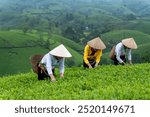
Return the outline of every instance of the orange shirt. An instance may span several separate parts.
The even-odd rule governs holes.
[[[86,45],[84,51],[84,57],[83,58],[85,63],[88,64],[89,62],[88,58],[89,59],[93,59],[91,60],[95,59],[97,64],[98,63],[100,62],[100,59],[102,55],[102,50],[98,50],[92,55],[91,56],[92,52],[92,48],[88,45]]]

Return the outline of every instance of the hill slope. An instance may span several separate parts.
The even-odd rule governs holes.
[[[82,57],[81,55],[77,50],[81,52],[82,48],[83,47],[74,42],[68,39],[61,36],[56,35],[52,36],[50,43],[46,34],[45,38],[47,39],[39,39],[39,36],[36,34],[24,34],[23,32],[19,31],[0,31],[0,54],[1,52],[0,61],[0,76],[8,74],[11,74],[23,72],[29,72],[31,68],[30,62],[29,61],[29,57],[34,54],[44,54],[48,52],[63,42],[65,43],[62,43],[66,46],[73,56],[72,58],[68,59],[66,59],[66,66],[70,66],[74,65],[78,66],[80,65],[82,61]],[[73,47],[72,47],[73,45],[77,45]],[[70,45],[68,44],[71,43]]]
[[[110,32],[109,32],[102,35],[102,38],[105,43],[107,47],[105,51],[110,51],[111,47],[115,45],[123,39],[127,38],[132,37],[134,38],[138,46],[140,46],[142,44],[149,43],[150,41],[150,35],[136,30],[115,30]]]
[[[135,61],[136,62],[141,63],[146,62],[150,62],[150,50],[149,52],[150,47],[150,43],[145,43],[147,44],[141,44],[138,48],[138,49],[133,52],[133,58]]]
[[[149,62],[150,55],[149,52],[149,48],[150,46],[145,43],[150,43],[150,16],[150,7],[149,0],[84,0],[23,0],[0,0],[0,30],[8,30],[6,31],[0,31],[0,54],[1,52],[0,61],[0,76],[8,74],[18,73],[23,72],[29,72],[30,68],[29,57],[34,54],[42,53],[46,53],[58,45],[62,43],[66,46],[73,56],[72,58],[66,60],[65,66],[82,66],[83,46],[91,39],[97,36],[102,36],[102,40],[103,40],[107,47],[103,52],[104,56],[102,58],[101,64],[108,63],[112,62],[108,57],[108,53],[111,47],[122,39],[125,38],[131,37],[135,38],[139,48],[133,53],[133,62]],[[10,30],[14,30],[19,29],[22,31],[8,31]],[[77,44],[82,42],[82,45]],[[23,31],[24,33],[20,32]]]
[[[132,50],[133,54],[132,56],[133,62],[133,63],[137,63],[150,62],[149,57],[150,59],[149,49],[150,45],[149,47],[150,39],[150,35],[136,30],[116,30],[109,32],[102,35],[102,38],[107,47],[104,51],[104,54],[103,54],[101,63],[105,64],[109,64],[113,62],[114,61],[112,61],[108,58],[111,48],[123,39],[125,38],[132,37],[134,38],[138,46],[139,47],[135,50]]]
[[[37,80],[37,76],[33,73],[20,74],[11,76],[4,77],[0,78],[0,88],[1,86],[0,95],[0,99],[5,99],[12,100],[10,99],[19,100],[24,100],[22,99],[31,100],[55,100],[57,99],[62,100],[66,99],[67,100],[71,99],[80,100],[93,100],[91,99],[101,100],[105,99],[110,100],[118,99],[125,100],[123,99],[130,100],[149,100],[150,98],[150,84],[149,86],[150,80],[150,64],[134,64],[136,65],[128,66],[112,66],[114,65],[101,66],[97,68],[89,70],[89,69],[85,70],[82,68],[70,68],[66,69],[65,76],[62,80],[57,75],[57,82],[53,83],[49,81],[45,80],[46,81],[39,81]]]

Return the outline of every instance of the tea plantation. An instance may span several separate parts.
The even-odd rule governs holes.
[[[86,70],[81,67],[66,68],[65,71],[65,77],[60,79],[58,75],[56,77],[58,81],[53,83],[49,81],[51,80],[38,81],[37,79],[37,75],[32,72],[24,74],[19,74],[11,76],[5,76],[0,78],[0,99],[3,100],[149,100],[150,98],[150,66],[149,62],[144,64],[139,64],[122,66],[106,65],[98,66],[97,68],[93,69],[86,69]],[[58,69],[57,68],[56,74],[58,74]]]

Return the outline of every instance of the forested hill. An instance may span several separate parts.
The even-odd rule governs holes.
[[[145,25],[146,21],[149,21],[150,11],[150,1],[148,0],[91,0],[24,0],[26,1],[18,0],[0,0],[2,2],[0,6],[0,27],[3,29],[9,29],[14,28],[21,29],[25,32],[30,31],[28,30],[34,29],[42,31],[46,31],[52,34],[52,32],[61,34],[61,35],[79,43],[85,43],[92,38],[96,36],[99,36],[105,33],[115,29],[123,29],[127,28],[136,30],[136,25]],[[150,34],[150,33],[150,32],[146,32]],[[143,29],[144,31],[144,26]]]
[[[125,26],[129,23],[130,28],[132,28],[134,24],[136,19],[141,19],[148,20],[150,15],[150,0],[94,0],[24,0],[26,1],[18,0],[0,0],[1,3],[0,8],[0,28],[17,28],[21,29],[25,32],[31,29],[45,30],[47,31],[60,33],[64,36],[69,38],[77,42],[85,41],[91,38],[118,28],[129,28]],[[86,33],[85,30],[88,30],[89,33]],[[57,28],[59,30],[53,30]]]
[[[87,42],[95,37],[100,36],[106,45],[108,47],[103,52],[101,64],[110,64],[111,62],[109,58],[108,59],[108,54],[112,46],[114,45],[124,38],[133,37],[137,43],[139,48],[133,52],[133,61],[137,63],[150,62],[150,55],[149,51],[150,39],[150,0],[0,0],[0,54],[1,52],[0,61],[0,75],[22,72],[28,72],[31,68],[29,61],[30,56],[36,53],[45,53],[62,43],[69,49],[73,56],[71,59],[66,60],[66,66],[70,67],[73,66],[82,66],[82,59],[83,51],[84,47]],[[7,65],[4,63],[8,63]]]

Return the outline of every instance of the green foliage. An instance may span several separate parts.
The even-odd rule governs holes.
[[[108,48],[104,51],[106,51],[110,50],[113,45],[115,45],[123,39],[133,37],[135,40],[137,44],[138,45],[146,43],[149,43],[150,41],[150,35],[147,34],[139,31],[133,30],[116,30],[109,32],[102,35],[102,38],[105,43],[107,47]]]
[[[133,58],[135,62],[140,62],[141,63],[146,62],[150,62],[150,50],[149,52],[150,47],[150,43],[144,43],[146,44],[141,44],[138,48],[138,49],[133,52]]]
[[[116,100],[149,100],[150,98],[150,89],[149,91],[150,75],[149,73],[150,69],[150,64],[146,63],[148,64],[137,64],[129,66],[130,65],[124,66],[115,66],[111,65],[103,66],[103,65],[98,67],[94,69],[85,69],[77,67],[71,68],[66,68],[65,72],[65,76],[62,80],[58,75],[56,76],[57,82],[53,83],[48,80],[40,81],[37,80],[37,75],[31,72],[29,73],[10,76],[1,77],[0,80],[0,99],[7,100],[59,100],[71,100],[69,99],[76,100]]]
[[[145,33],[150,34],[150,22],[149,21],[145,21],[141,19],[142,20],[135,20],[132,22],[131,22],[124,26],[124,28],[135,30],[137,30]]]
[[[73,41],[58,35],[53,35],[52,38],[54,40],[66,45],[67,46],[79,52],[83,51],[83,46],[78,44]]]
[[[80,65],[82,61],[82,55],[80,54],[81,52],[82,53],[82,46],[68,39],[61,36],[56,35],[52,35],[49,40],[48,38],[48,34],[45,32],[40,32],[41,34],[41,38],[38,34],[40,33],[34,30],[31,34],[31,31],[29,34],[29,32],[25,34],[22,31],[18,30],[12,30],[8,31],[0,31],[0,54],[1,52],[0,61],[1,59],[0,64],[2,69],[0,69],[0,76],[8,74],[12,74],[17,73],[26,72],[30,71],[31,67],[29,59],[29,57],[33,55],[34,54],[45,54],[60,44],[63,43],[71,53],[73,56],[72,58],[66,59],[66,66],[80,66]],[[81,51],[79,53],[77,52]]]
[[[0,61],[1,59],[0,63],[1,67],[0,72],[0,76],[8,74],[13,74],[18,73],[29,72],[31,68],[30,62],[29,60],[30,56],[34,54],[38,54],[40,53],[45,54],[48,50],[45,49],[40,47],[25,47],[23,48],[16,48],[4,49],[0,49],[1,56],[0,57]]]
[[[5,2],[1,1],[0,8],[0,30],[5,30],[0,32],[0,51],[1,53],[0,60],[1,67],[5,69],[0,69],[0,74],[12,73],[30,71],[30,66],[28,62],[28,57],[33,54],[38,53],[45,53],[62,43],[67,47],[73,56],[71,59],[66,59],[66,66],[81,66],[82,62],[82,58],[84,46],[88,41],[95,37],[100,36],[106,45],[107,47],[103,52],[102,60],[100,64],[107,64],[111,63],[110,59],[108,58],[108,54],[112,46],[119,42],[124,38],[133,37],[136,41],[139,48],[133,54],[133,60],[138,63],[145,62],[149,62],[150,55],[148,49],[149,47],[145,44],[150,42],[150,22],[150,5],[148,0],[109,0],[109,2],[106,0],[42,0],[5,0]],[[5,65],[6,61],[9,61],[7,66]],[[21,58],[23,62],[20,62],[20,58]]]
[[[135,20],[136,18],[137,17],[133,14],[127,14],[125,19],[130,20]]]
[[[134,2],[132,1],[126,1],[118,0],[120,1],[115,0],[115,1],[95,0],[94,2],[90,1],[76,0],[77,1],[71,0],[67,0],[69,1],[63,0],[48,0],[50,1],[42,0],[44,1],[27,0],[23,2],[18,0],[14,0],[8,2],[8,1],[4,4],[0,6],[0,23],[1,27],[6,29],[9,28],[16,28],[20,29],[25,33],[33,29],[54,32],[61,34],[60,33],[65,37],[66,37],[76,42],[81,42],[81,38],[82,39],[84,40],[82,42],[86,43],[87,41],[88,40],[94,37],[99,36],[104,33],[111,31],[115,29],[118,29],[118,27],[126,27],[126,19],[131,20],[138,18],[136,19],[141,19],[145,21],[141,16],[146,16],[148,19],[150,9],[149,5],[146,0],[142,1],[144,2],[134,0]],[[90,32],[88,36],[84,35],[86,26],[87,27],[89,28],[88,32]],[[131,22],[130,22],[132,27],[133,23]]]

